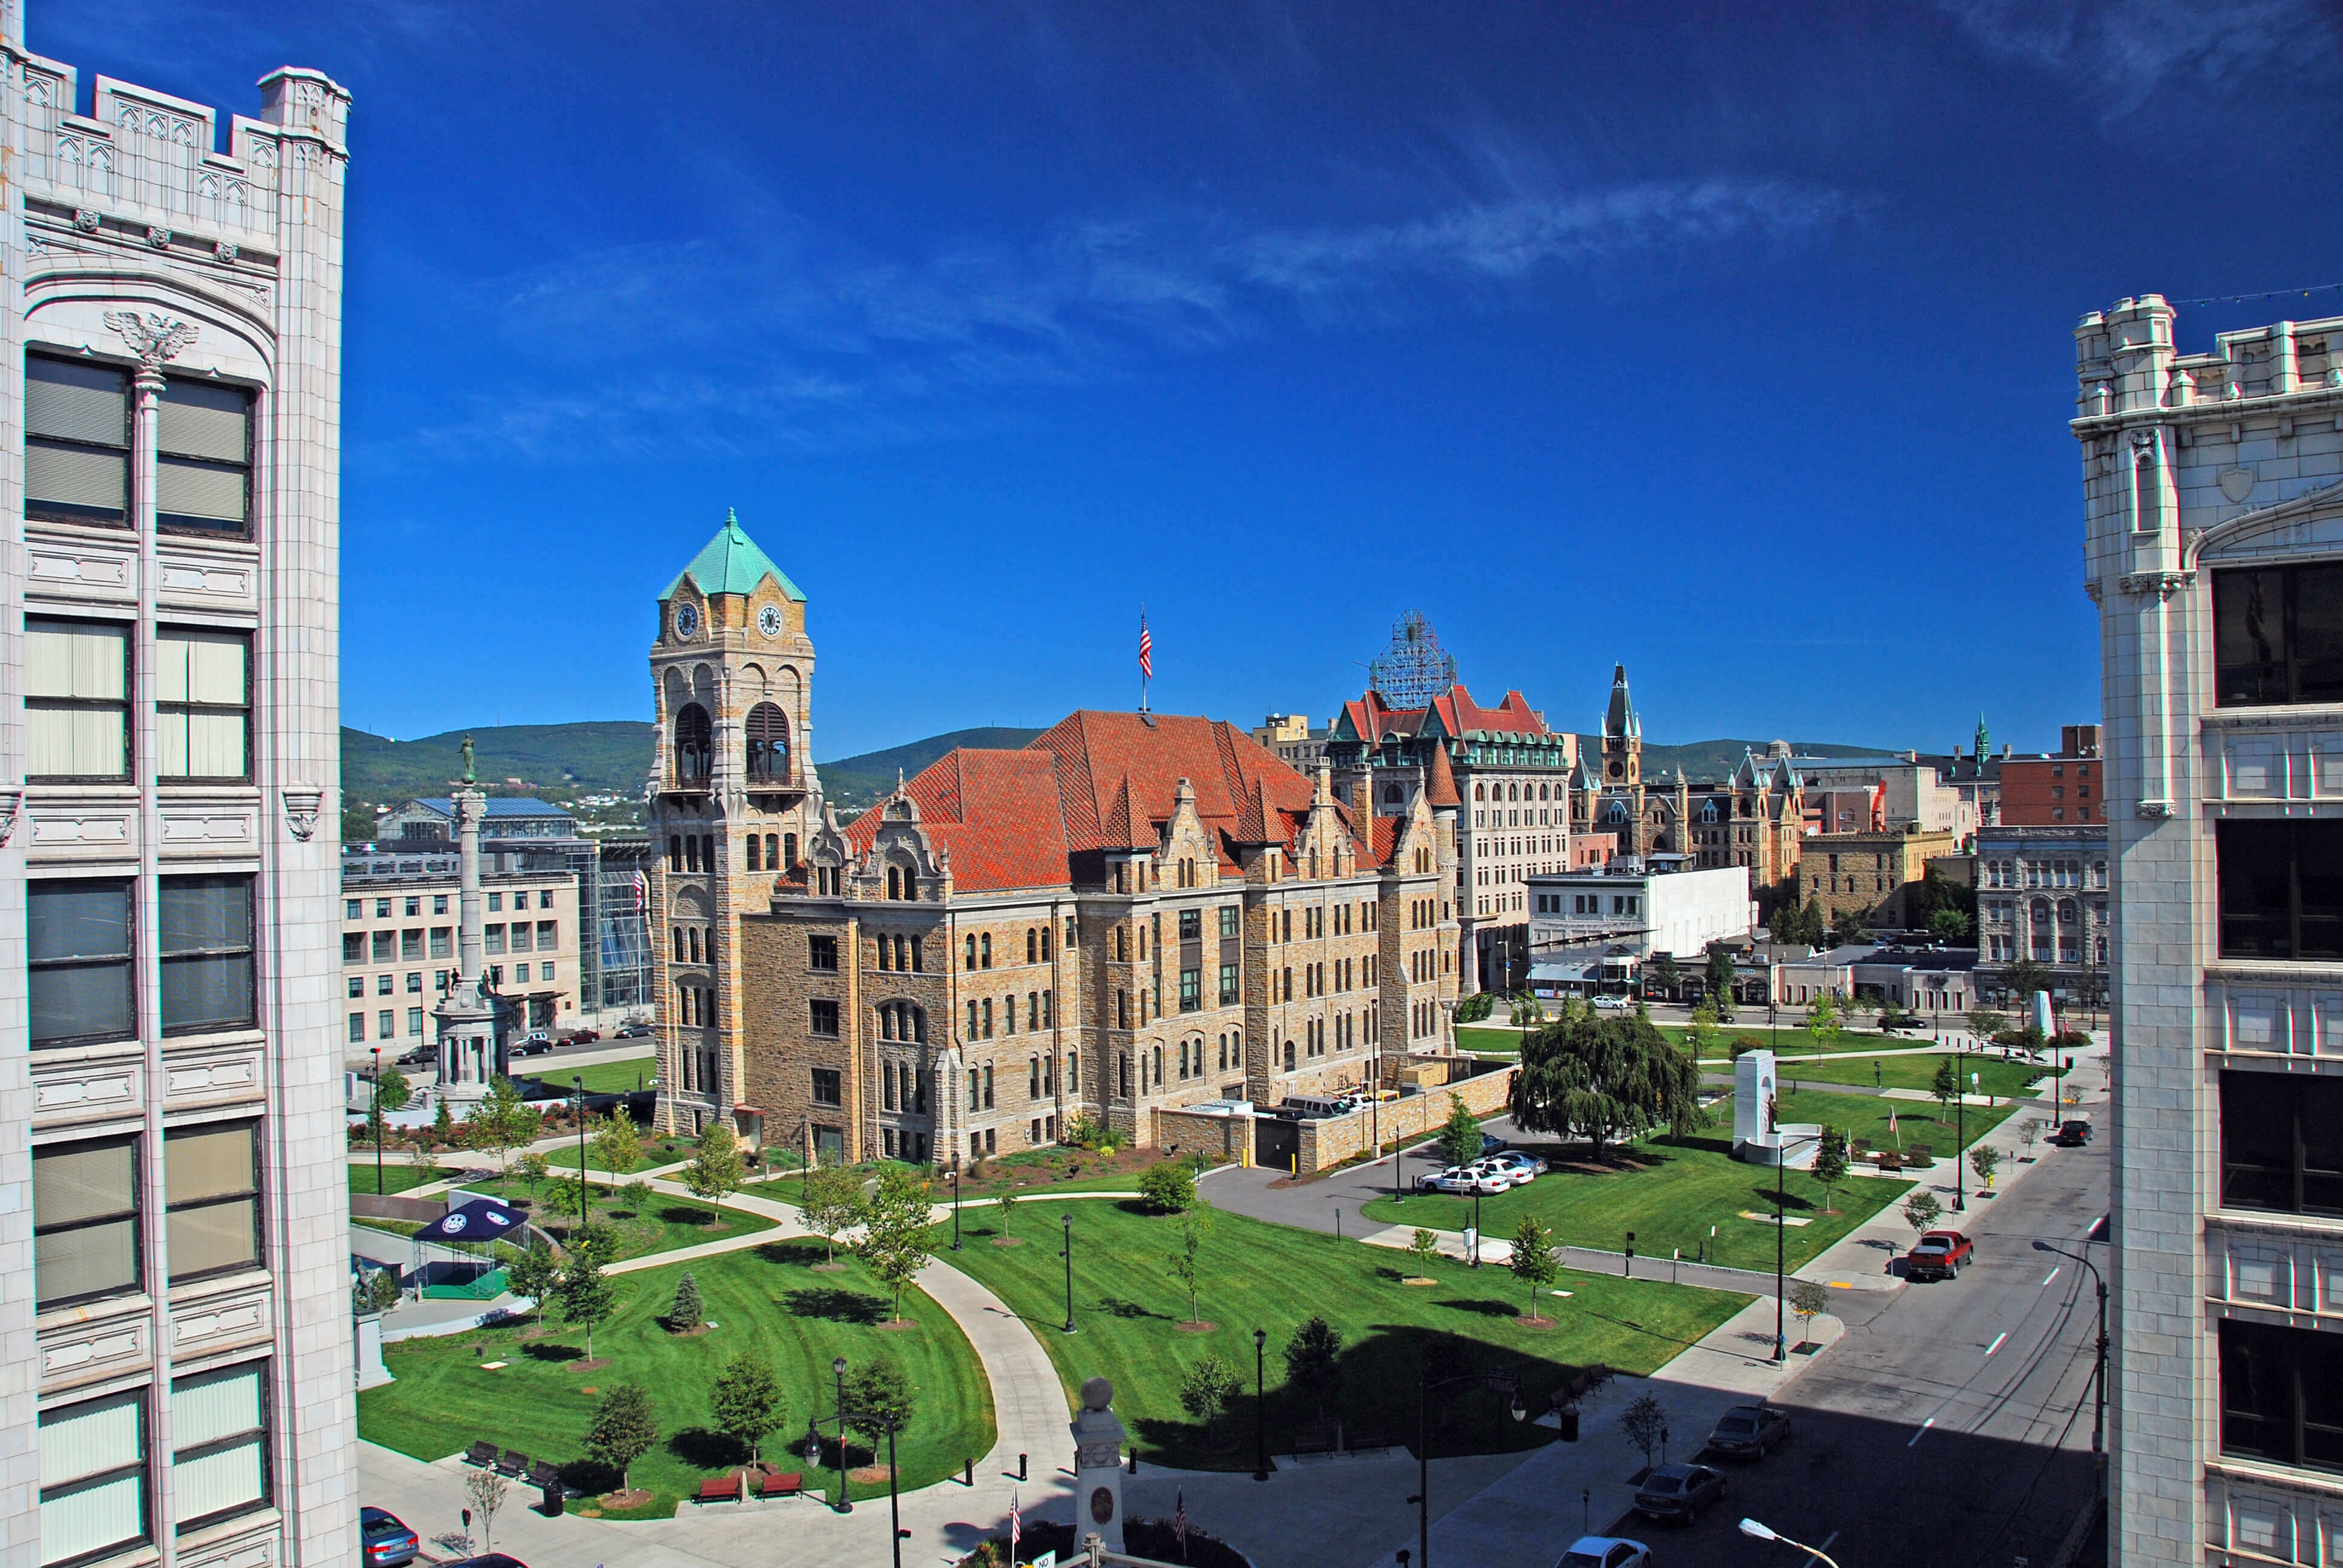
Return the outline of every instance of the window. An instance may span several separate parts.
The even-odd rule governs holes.
[[[2226,1207],[2343,1216],[2343,1078],[2233,1070],[2221,1073],[2221,1204]]]
[[[747,834],[745,841],[746,870],[752,872],[761,870],[761,839],[757,833]]]
[[[240,388],[174,377],[166,378],[158,407],[155,503],[157,526],[164,530],[242,537],[249,531],[251,473],[251,396]]]
[[[130,423],[129,378],[125,371],[100,365],[28,355],[25,361],[25,510],[27,517],[72,522],[124,525],[128,521]]]
[[[810,1027],[812,1034],[824,1037],[836,1037],[840,1034],[839,1005],[835,1000],[815,999],[810,1001]]]
[[[1240,910],[1236,905],[1222,906],[1218,912],[1218,924],[1219,936],[1224,940],[1234,940],[1239,934]]]
[[[30,1038],[35,1047],[127,1039],[133,1035],[130,884],[127,880],[31,881],[27,886],[27,910]]]
[[[159,879],[160,1020],[166,1034],[180,1034],[247,1026],[255,1022],[254,990],[252,879],[245,876],[206,876]]]
[[[1193,968],[1181,970],[1179,983],[1179,1005],[1182,1011],[1194,1011],[1202,1007],[1201,970]]]
[[[1220,1005],[1224,1006],[1235,1005],[1239,1000],[1238,964],[1232,962],[1219,965],[1219,981]]]
[[[747,774],[750,782],[786,786],[791,779],[789,722],[781,709],[768,701],[753,706],[745,723]]]
[[[39,1425],[41,1562],[45,1566],[93,1559],[149,1538],[144,1394],[136,1391],[41,1412]]]
[[[2234,819],[2217,822],[2220,950],[2224,958],[2343,959],[2343,821],[2286,821]]]
[[[1179,935],[1182,941],[1193,941],[1201,939],[1202,910],[1190,909],[1179,912]]]
[[[223,1518],[265,1506],[269,1500],[267,1362],[261,1362],[174,1381],[171,1391],[173,1486],[178,1533],[183,1535]]]
[[[2343,701],[2343,562],[2219,571],[2213,576],[2217,705],[2225,706]]]
[[[673,761],[675,782],[681,787],[706,786],[711,774],[712,727],[706,709],[695,702],[683,705],[677,712],[673,721]]]
[[[136,1139],[128,1138],[37,1148],[34,1151],[35,1280],[36,1310],[136,1291],[141,1282]]]
[[[536,941],[539,950],[558,947],[558,921],[536,921]]]
[[[450,957],[451,928],[432,928],[428,934],[428,956],[435,959]]]
[[[835,935],[814,934],[809,936],[809,966],[813,970],[833,972],[838,970],[838,944]]]
[[[437,915],[444,915],[449,912],[448,895],[439,894],[433,897],[432,914]]]
[[[2221,1452],[2328,1471],[2343,1470],[2343,1335],[2229,1319],[2218,1323],[2221,1366]]]
[[[173,1282],[256,1264],[259,1260],[256,1123],[179,1129],[166,1134],[165,1170],[167,1205],[166,1240]]]
[[[347,1014],[347,1039],[351,1044],[362,1044],[366,1039],[366,1021],[364,1013],[354,1011]]]
[[[501,956],[507,952],[506,926],[501,922],[482,927],[484,951],[488,954]]]
[[[28,779],[126,779],[130,777],[128,629],[121,625],[26,618],[25,638],[26,740],[25,771]]]
[[[818,1105],[839,1106],[842,1104],[842,1074],[839,1069],[814,1068],[810,1070],[812,1101]]]
[[[156,648],[157,771],[164,778],[241,779],[248,775],[247,722],[249,703],[248,668],[249,638],[244,634],[166,630],[158,631]]]
[[[486,910],[492,912],[501,911],[503,905],[503,895],[499,892],[490,892],[486,895]],[[377,913],[379,917],[387,918],[389,912],[387,900],[378,903]]]
[[[406,1031],[407,1037],[419,1039],[424,1034],[424,1010],[418,1006],[407,1009]],[[548,973],[545,978],[549,980],[553,977]]]

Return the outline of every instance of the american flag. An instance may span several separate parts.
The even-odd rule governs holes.
[[[1010,1520],[1010,1535],[1011,1549],[1010,1556],[1012,1568],[1017,1560],[1019,1547],[1021,1541],[1021,1518],[1016,1492],[1012,1489],[1012,1501]]]
[[[639,869],[634,874],[633,880],[638,910],[647,911],[649,903],[648,891],[649,887],[647,874]]]
[[[1138,661],[1143,677],[1151,679],[1151,638],[1145,618],[1142,614],[1139,645]]]
[[[1178,1491],[1173,1526],[1173,1530],[1184,1561],[1188,1519],[1184,1505],[1184,1486]]]

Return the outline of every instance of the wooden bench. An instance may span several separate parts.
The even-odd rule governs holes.
[[[507,1450],[496,1466],[499,1473],[517,1480],[525,1476],[530,1467],[530,1457],[519,1451]]]
[[[485,1442],[475,1442],[469,1445],[464,1456],[465,1462],[474,1465],[493,1468],[497,1462],[499,1452],[496,1444]]]
[[[768,1473],[761,1478],[758,1489],[758,1495],[762,1499],[801,1495],[803,1489],[803,1475],[799,1473]]]
[[[700,1483],[697,1495],[697,1501],[701,1503],[715,1502],[740,1502],[743,1497],[743,1483],[741,1475],[736,1473],[723,1476],[706,1479]]]

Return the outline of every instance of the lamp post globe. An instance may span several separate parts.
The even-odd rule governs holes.
[[[846,1399],[843,1382],[849,1362],[840,1355],[833,1360],[833,1372],[836,1379],[838,1423],[837,1450],[838,1482],[835,1512],[844,1513],[852,1512],[852,1504],[847,1492],[846,1418]]]

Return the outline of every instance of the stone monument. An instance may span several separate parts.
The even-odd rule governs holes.
[[[443,1099],[469,1101],[484,1098],[494,1077],[508,1075],[509,1036],[514,1009],[484,981],[479,841],[486,796],[472,785],[471,741],[466,737],[467,787],[454,792],[459,849],[458,968],[434,1013],[438,1028],[437,1089]]]
[[[1774,1116],[1779,1090],[1775,1055],[1769,1050],[1755,1050],[1744,1053],[1735,1061],[1734,1158],[1760,1165],[1785,1164],[1792,1169],[1810,1169],[1819,1150],[1820,1124],[1780,1124]]]
[[[1103,1377],[1092,1377],[1081,1384],[1082,1412],[1070,1424],[1076,1448],[1076,1536],[1096,1533],[1107,1551],[1121,1553],[1125,1549],[1121,1496],[1124,1427],[1111,1409],[1112,1384]]]

